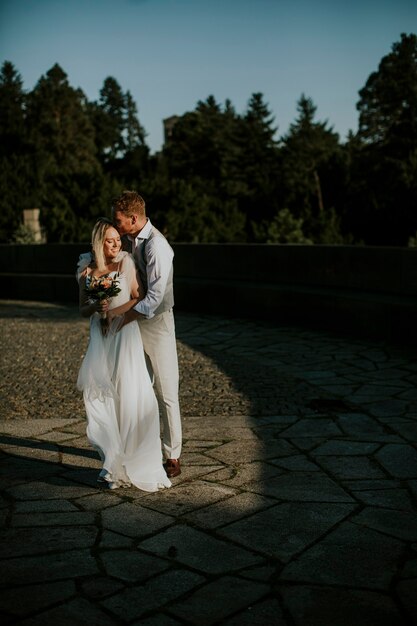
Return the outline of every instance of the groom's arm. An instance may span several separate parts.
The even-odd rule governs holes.
[[[147,262],[146,266],[147,278],[147,289],[145,297],[133,308],[142,318],[150,319],[154,316],[156,311],[162,302],[164,297],[172,266],[174,252],[164,237],[158,236],[149,241],[147,245]]]
[[[132,308],[123,315],[123,326],[134,321],[136,321],[140,319],[144,319],[145,317],[144,315],[138,312],[133,308]]]
[[[123,313],[117,314],[117,309],[112,309],[108,311],[107,316],[108,323],[111,324],[114,320],[118,320],[115,326],[112,327],[114,331],[118,331],[126,325],[134,321],[145,318],[145,316],[139,313],[132,308]]]

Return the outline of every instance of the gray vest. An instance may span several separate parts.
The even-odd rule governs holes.
[[[146,270],[148,261],[147,250],[150,243],[153,238],[161,238],[164,240],[164,244],[170,248],[169,243],[161,232],[152,225],[151,231],[147,239],[137,239],[136,248],[134,254],[135,262],[146,293],[148,288],[147,279],[147,270]],[[174,306],[173,279],[173,266],[171,266],[162,302],[155,311],[155,316],[169,310]],[[126,238],[123,247],[125,250],[130,251],[129,248],[130,241]]]

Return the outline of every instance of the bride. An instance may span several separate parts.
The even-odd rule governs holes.
[[[79,372],[77,386],[83,395],[87,417],[87,436],[90,443],[99,452],[103,465],[98,481],[107,481],[112,489],[133,485],[149,493],[172,485],[163,470],[158,406],[146,365],[139,327],[136,323],[126,324],[120,328],[120,317],[144,297],[143,288],[139,281],[133,259],[127,252],[122,252],[120,236],[109,219],[99,218],[92,232],[92,254],[81,254],[77,273],[79,284],[81,316],[90,317],[90,338],[88,348]],[[87,291],[95,280],[104,277],[116,280],[120,292],[109,300],[92,300]],[[109,308],[116,316],[108,326],[103,317]]]

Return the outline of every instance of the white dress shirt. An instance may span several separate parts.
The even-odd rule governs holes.
[[[136,305],[134,309],[149,319],[172,308],[174,303],[173,294],[173,262],[174,252],[166,239],[151,223],[147,218],[147,223],[135,239],[129,237],[133,246],[132,250],[146,294],[145,298]]]

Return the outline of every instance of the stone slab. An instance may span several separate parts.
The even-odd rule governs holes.
[[[393,510],[385,508],[367,507],[355,515],[351,520],[353,523],[362,525],[377,530],[381,532],[410,542],[417,541],[417,518],[416,511]]]
[[[406,479],[417,478],[417,452],[411,445],[406,445],[386,444],[375,456],[384,468],[388,471],[391,476]]]
[[[107,599],[103,600],[101,604],[119,618],[126,621],[134,620],[151,611],[162,607],[185,594],[189,594],[191,590],[205,582],[204,578],[196,573],[178,569],[168,571],[150,579],[143,585],[136,587],[131,587],[124,590]]]
[[[7,593],[0,594],[0,611],[5,611],[15,616],[23,616],[40,611],[51,605],[65,601],[76,594],[76,589],[73,581],[69,580],[50,583],[46,582],[42,584],[25,585],[23,593],[21,586],[7,589]]]
[[[170,613],[184,620],[200,626],[209,626],[215,624],[224,623],[226,617],[252,604],[268,593],[268,587],[260,583],[256,583],[229,576],[224,576],[200,588],[190,596],[170,607]]]
[[[137,547],[160,557],[171,558],[178,562],[205,573],[218,574],[223,572],[234,571],[262,562],[262,558],[245,549],[216,538],[206,533],[182,524],[172,527],[147,540],[142,541]]]
[[[125,502],[114,507],[109,508],[102,512],[102,521],[103,527],[114,532],[131,537],[142,537],[153,533],[173,523],[174,519],[171,517],[136,504]]]
[[[46,529],[41,527],[28,529],[26,528],[7,528],[2,530],[2,540],[0,544],[0,558],[8,558],[21,556],[40,555],[44,555],[50,552],[55,552],[60,551],[64,552],[75,549],[93,547],[97,537],[98,529],[92,525],[91,526],[73,527],[51,527]]]
[[[286,562],[331,529],[335,525],[351,513],[354,507],[348,504],[318,503],[301,503],[295,502],[280,504],[230,525],[217,531],[219,535],[267,556]]]
[[[47,624],[75,626],[91,626],[93,623],[102,626],[116,626],[117,622],[108,615],[96,605],[83,598],[75,598],[75,599],[60,606],[51,609],[29,618],[21,622],[22,626],[44,626]]]
[[[303,586],[290,587],[280,586],[280,592],[296,626],[350,626],[354,625],[361,626],[399,626],[404,623],[402,615],[392,599],[382,594],[366,590],[347,589],[343,590],[332,587]]]
[[[117,550],[113,549],[105,552],[101,552],[100,557],[106,572],[109,576],[131,583],[144,582],[150,577],[163,571],[169,567],[169,562],[143,553],[135,549],[131,549]]]
[[[99,569],[95,559],[91,555],[89,550],[61,551],[57,554],[44,554],[41,559],[37,556],[23,556],[19,558],[9,559],[4,560],[0,572],[0,583],[5,584],[17,584],[27,580],[33,580],[34,572],[36,572],[36,582],[50,582],[56,580],[68,580],[89,575],[99,574]]]
[[[60,500],[65,499],[72,499],[96,492],[96,488],[87,487],[75,484],[62,478],[52,477],[42,481],[35,481],[12,487],[7,490],[10,496],[17,500],[33,500],[56,499]]]
[[[382,590],[387,591],[396,573],[398,560],[404,548],[403,543],[396,539],[385,536],[369,528],[362,527],[345,521],[341,526],[331,532],[316,545],[312,546],[296,559],[285,567],[280,576],[282,581],[292,581],[300,583],[317,583]]]
[[[144,504],[155,510],[169,515],[178,516],[206,506],[215,502],[229,498],[236,494],[236,490],[220,484],[200,480],[196,480],[192,482],[186,482],[180,485],[174,490],[170,489],[160,493],[157,498],[151,500],[147,500]]]
[[[275,504],[275,500],[267,498],[251,493],[241,493],[222,501],[203,508],[199,510],[189,513],[185,517],[186,520],[202,528],[217,528],[238,520]]]
[[[244,487],[248,490],[283,500],[293,501],[324,502],[354,502],[349,494],[340,487],[337,483],[322,472],[307,473],[305,472],[288,472],[288,473],[273,477],[267,480],[260,480],[250,483]]]

